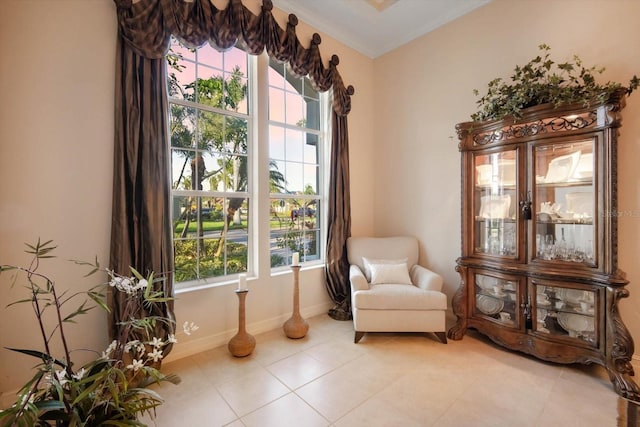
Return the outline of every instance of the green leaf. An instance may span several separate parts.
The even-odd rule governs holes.
[[[34,254],[37,258],[52,258],[55,256],[44,256],[54,250],[58,246],[50,246],[53,241],[49,240],[43,243],[42,244],[39,238],[35,246],[34,245],[24,244],[31,250],[25,250],[26,253]]]
[[[28,302],[29,303],[33,302],[33,299],[31,298],[27,299],[26,299],[15,301],[7,305],[6,308],[10,307],[14,305]]]
[[[23,349],[18,349],[7,347],[5,347],[6,349],[17,352],[32,356],[42,360],[46,363],[50,363],[52,362],[61,367],[65,368],[68,366],[64,362],[54,358],[48,354],[40,351],[35,350]]]
[[[478,111],[470,116],[475,121],[500,119],[512,114],[515,118],[521,117],[521,109],[544,103],[551,103],[555,105],[574,103],[581,103],[588,105],[594,102],[606,102],[610,97],[621,85],[617,83],[597,84],[594,74],[603,72],[604,67],[585,67],[577,55],[573,55],[573,62],[567,62],[556,64],[549,57],[550,46],[540,43],[539,48],[545,54],[536,56],[523,66],[516,65],[514,73],[511,77],[511,83],[503,82],[498,78],[489,82],[486,94],[477,101]],[[627,89],[627,95],[637,88],[640,83],[635,75]]]
[[[144,279],[144,278],[134,267],[130,267],[130,269],[133,275],[139,280]]]
[[[635,74],[630,81],[628,87],[627,91],[627,95],[630,95],[633,91],[637,89],[640,83],[640,80]]]
[[[91,307],[85,308],[87,301],[84,301],[80,307],[75,311],[70,314],[63,319],[63,322],[67,322],[76,323],[73,319],[79,315],[85,314],[89,311],[95,307]]]
[[[112,312],[111,311],[106,302],[103,294],[98,292],[90,291],[87,294],[89,298],[90,298],[104,310],[108,312]]]
[[[34,403],[37,408],[42,411],[63,410],[65,409],[65,406],[63,402],[56,400],[48,400],[44,401],[39,401]]]

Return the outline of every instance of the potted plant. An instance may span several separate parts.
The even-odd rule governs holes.
[[[581,103],[585,105],[606,101],[616,92],[622,90],[629,96],[638,86],[640,79],[634,75],[626,88],[619,83],[611,82],[604,84],[598,84],[594,76],[602,73],[605,69],[593,67],[586,68],[578,56],[574,55],[573,62],[556,63],[550,59],[550,47],[542,43],[539,47],[542,53],[531,60],[523,66],[516,66],[509,83],[500,78],[493,79],[488,84],[488,92],[477,101],[478,111],[470,116],[474,122],[493,120],[499,120],[508,116],[512,116],[516,119],[521,118],[521,110],[534,106],[549,103],[555,107],[565,104],[574,104]],[[474,90],[475,95],[479,95],[478,90]]]
[[[174,375],[165,375],[154,366],[163,356],[162,348],[177,341],[172,334],[165,339],[152,336],[153,326],[158,322],[170,322],[164,317],[135,317],[139,307],[166,302],[170,299],[155,289],[153,273],[145,277],[131,267],[132,277],[121,276],[110,270],[101,268],[97,260],[92,263],[76,261],[76,264],[92,267],[87,276],[102,271],[108,275],[108,284],[95,286],[87,291],[69,295],[67,291],[60,292],[52,278],[39,272],[41,260],[55,257],[51,254],[55,248],[51,241],[41,243],[39,239],[35,245],[28,245],[27,253],[34,255],[29,267],[0,265],[0,273],[15,272],[13,283],[20,277],[25,276],[30,296],[8,305],[30,304],[37,319],[43,343],[42,350],[8,348],[13,351],[39,359],[33,377],[19,390],[16,402],[10,407],[0,412],[0,425],[35,426],[64,426],[143,425],[136,419],[146,413],[155,417],[155,408],[163,403],[162,397],[148,386],[164,382],[179,383],[180,379]],[[108,310],[105,300],[105,285],[113,287],[114,291],[126,293],[126,316],[122,322],[123,330],[136,331],[136,334],[122,334],[92,361],[82,366],[76,366],[73,362],[65,334],[65,325],[76,322],[80,316],[96,306]],[[86,298],[76,309],[68,310],[68,304],[82,296]],[[185,323],[185,333],[198,328],[192,323]],[[53,348],[61,348],[62,355],[53,355]],[[45,321],[55,319],[51,326]]]

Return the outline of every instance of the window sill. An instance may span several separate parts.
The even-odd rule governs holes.
[[[217,282],[206,282],[199,284],[195,284],[175,289],[174,293],[177,295],[219,287],[225,287],[230,286],[237,287],[238,281],[236,278]],[[314,261],[316,262],[311,262],[301,265],[301,271],[309,271],[324,268],[324,263],[320,261]],[[292,273],[290,266],[283,266],[272,270],[270,276],[271,277],[277,277]],[[261,280],[257,276],[247,277],[249,287],[251,287],[251,283],[256,284]]]

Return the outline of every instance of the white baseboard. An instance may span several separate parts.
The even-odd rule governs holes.
[[[233,329],[204,337],[195,339],[184,343],[178,342],[164,361],[169,362],[187,357],[227,344],[230,339],[237,333],[237,329]],[[246,325],[246,330],[252,334],[257,334],[281,328],[283,324],[291,315],[290,313],[275,317]],[[327,313],[332,304],[323,303],[300,310],[303,317],[312,317],[318,315]]]

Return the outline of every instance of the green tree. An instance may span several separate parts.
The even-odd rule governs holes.
[[[188,164],[191,168],[190,184],[192,190],[201,190],[206,179],[214,189],[223,180],[226,188],[235,191],[246,191],[246,158],[247,146],[247,128],[245,120],[202,110],[197,115],[194,109],[172,103],[170,121],[171,145],[184,160],[179,177],[173,185],[174,190],[186,181],[185,171]],[[187,85],[181,86],[177,77],[185,68],[180,62],[180,56],[171,50],[167,56],[167,62],[170,69],[168,84],[169,95],[197,103],[224,110],[238,111],[238,107],[247,96],[247,86],[243,74],[237,66],[226,79],[222,74],[203,79],[199,78]],[[192,217],[191,207],[195,205],[197,212],[201,212],[201,200],[189,198],[178,221],[185,221],[181,237],[185,237]],[[229,154],[218,158],[216,169],[207,171],[203,154],[211,152]],[[235,212],[242,205],[243,199],[229,199],[227,215],[232,219]],[[202,216],[197,214],[197,236],[203,236]],[[221,251],[228,227],[226,225],[219,243],[218,256]],[[239,179],[244,174],[244,180]],[[240,186],[244,182],[244,189]]]

